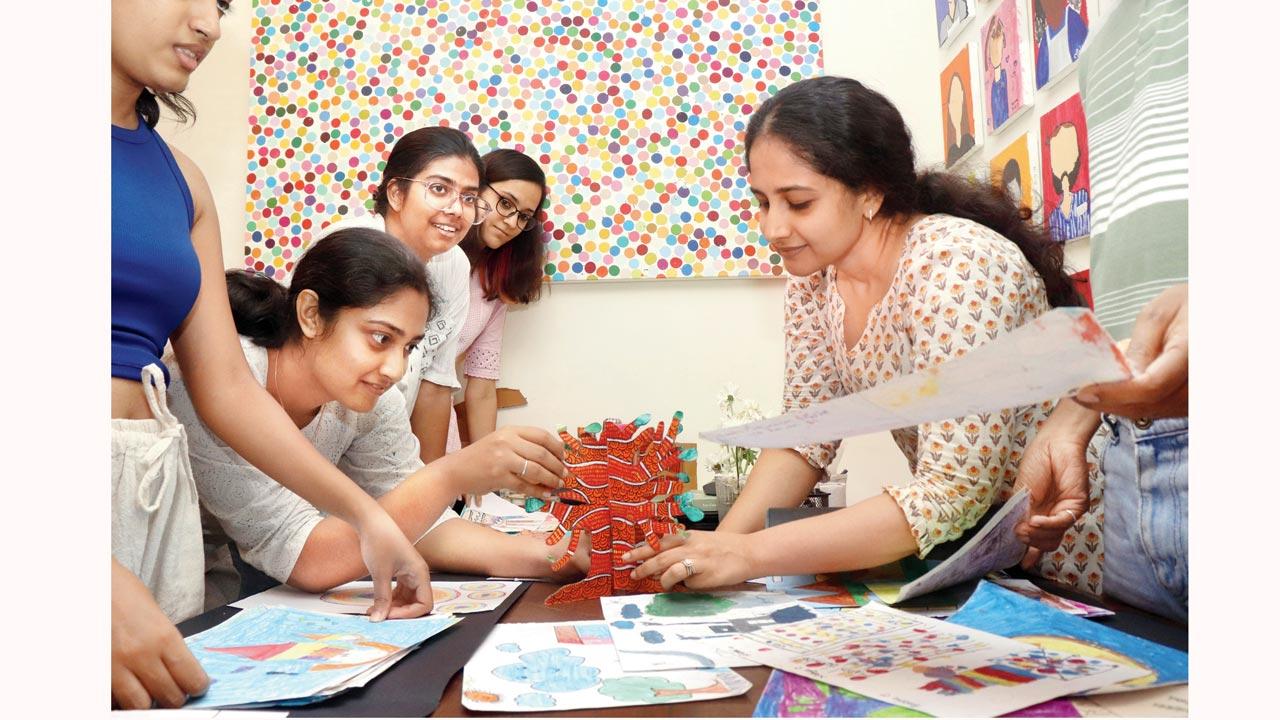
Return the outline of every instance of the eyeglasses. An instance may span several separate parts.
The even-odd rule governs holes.
[[[526,231],[531,229],[536,224],[537,219],[535,214],[520,211],[516,204],[493,188],[489,187],[498,197],[496,205],[496,210],[498,214],[504,218],[510,218],[515,215],[521,229]]]
[[[493,209],[490,205],[476,194],[472,193],[464,193],[447,183],[436,180],[422,180],[400,177],[395,179],[420,184],[424,187],[423,197],[428,206],[436,210],[443,211],[460,201],[461,207],[465,215],[468,211],[474,214],[469,224],[479,225]]]

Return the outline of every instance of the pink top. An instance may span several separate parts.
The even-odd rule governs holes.
[[[463,374],[470,378],[481,378],[495,381],[499,379],[502,338],[508,306],[500,299],[485,300],[479,274],[473,272],[469,279],[470,297],[469,311],[459,335],[458,345],[459,357],[463,358]],[[459,419],[456,411],[451,413],[449,432],[446,447],[446,453],[453,452],[461,448],[458,426]]]

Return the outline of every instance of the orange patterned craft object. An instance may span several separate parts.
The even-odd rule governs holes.
[[[676,411],[669,426],[644,427],[650,418],[646,414],[626,424],[614,419],[579,429],[576,437],[561,429],[560,434],[565,442],[565,464],[569,471],[564,487],[545,509],[561,523],[546,540],[548,545],[556,545],[567,533],[572,537],[564,554],[553,562],[553,571],[568,564],[585,537],[590,547],[590,564],[585,579],[558,589],[545,601],[548,606],[611,595],[662,592],[658,577],[637,581],[629,576],[637,564],[624,562],[620,557],[643,540],[656,549],[662,535],[684,530],[675,517],[684,514],[697,521],[702,513],[691,505],[692,493],[681,493],[688,476],[678,471],[682,462],[696,457],[696,448],[681,450],[675,440],[681,428],[682,412]]]

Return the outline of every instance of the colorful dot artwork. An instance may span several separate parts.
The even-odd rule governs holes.
[[[741,144],[751,111],[764,99],[795,80],[821,74],[818,2],[809,0],[766,3],[741,0],[490,0],[486,2],[361,0],[348,2],[256,2],[248,167],[246,267],[282,279],[318,230],[351,214],[368,212],[386,155],[404,132],[431,124],[449,125],[469,134],[482,154],[498,147],[515,148],[538,160],[548,175],[546,274],[554,281],[660,278],[765,277],[782,275],[781,263],[753,223]]]

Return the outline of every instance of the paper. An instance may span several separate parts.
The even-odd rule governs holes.
[[[865,607],[820,615],[817,619],[769,628],[740,636],[731,647],[756,662],[845,688],[893,704],[940,716],[995,716],[1066,695],[1101,687],[1139,676],[1143,671],[1098,658],[1069,655],[933,619],[911,615],[876,603]]]
[[[924,575],[907,584],[868,582],[867,587],[887,604],[894,604],[968,580],[981,577],[994,570],[1001,570],[1016,564],[1022,557],[1027,548],[1014,535],[1014,528],[1025,515],[1029,506],[1029,496],[1024,488],[1013,495],[986,524],[983,528],[950,557]]]
[[[731,641],[742,633],[776,625],[814,618],[816,614],[785,594],[747,591],[730,591],[713,593],[670,593],[605,597],[601,598],[601,608],[622,668],[628,672],[692,668],[739,667],[755,664],[727,650]]]
[[[1101,695],[1071,699],[1081,717],[1096,718],[1120,717],[1124,718],[1141,717],[1185,717],[1189,715],[1188,684],[1160,687],[1120,694]]]
[[[1099,617],[1115,615],[1113,611],[1100,607],[1062,597],[1042,589],[1029,580],[1017,578],[991,577],[990,581],[1007,589],[1052,608],[1074,615],[1085,617]]]
[[[1139,675],[1119,685],[1099,688],[1097,692],[1117,692],[1170,684],[1180,684],[1188,682],[1188,657],[1186,653],[1118,631],[1099,623],[1086,620],[1059,611],[987,582],[981,582],[969,601],[950,619],[953,623],[1034,644],[1051,650],[1085,656],[1102,658],[1140,670]]]
[[[364,614],[373,602],[373,581],[354,581],[320,594],[308,593],[285,585],[281,585],[231,603],[231,606],[244,609],[265,606],[282,606],[314,612]],[[489,611],[496,608],[519,587],[520,582],[489,580],[458,582],[432,582],[434,603],[431,615],[463,614]]]
[[[555,529],[557,522],[548,512],[527,512],[522,508],[502,498],[493,492],[480,496],[478,506],[466,506],[460,516],[465,520],[490,527],[502,532],[510,533],[527,532],[549,532]]]
[[[924,371],[902,376],[881,385],[761,421],[700,433],[702,439],[731,446],[781,448],[834,440],[945,419],[1021,406],[1058,398],[1088,384],[1119,381],[1132,375],[1123,355],[1089,310],[1081,308],[1058,308],[959,357]]]
[[[302,704],[323,699],[349,687],[361,685],[383,670],[410,649],[459,621],[457,617],[443,616],[373,623],[364,617],[306,612],[282,607],[255,607],[241,612],[221,624],[185,639],[188,646],[212,680],[206,695],[192,700],[187,707],[223,707],[269,704]]]
[[[470,710],[508,712],[556,711],[676,703],[732,697],[745,693],[751,685],[745,678],[727,669],[625,673],[621,667],[605,623],[593,622],[572,623],[499,624],[463,668],[462,705]]]
[[[925,714],[908,708],[892,705],[843,688],[779,670],[773,670],[753,713],[753,717],[818,717],[822,718],[895,717],[930,717]],[[1031,717],[1068,718],[1081,716],[1072,702],[1065,699],[1055,699],[1007,714],[1002,717]]]

